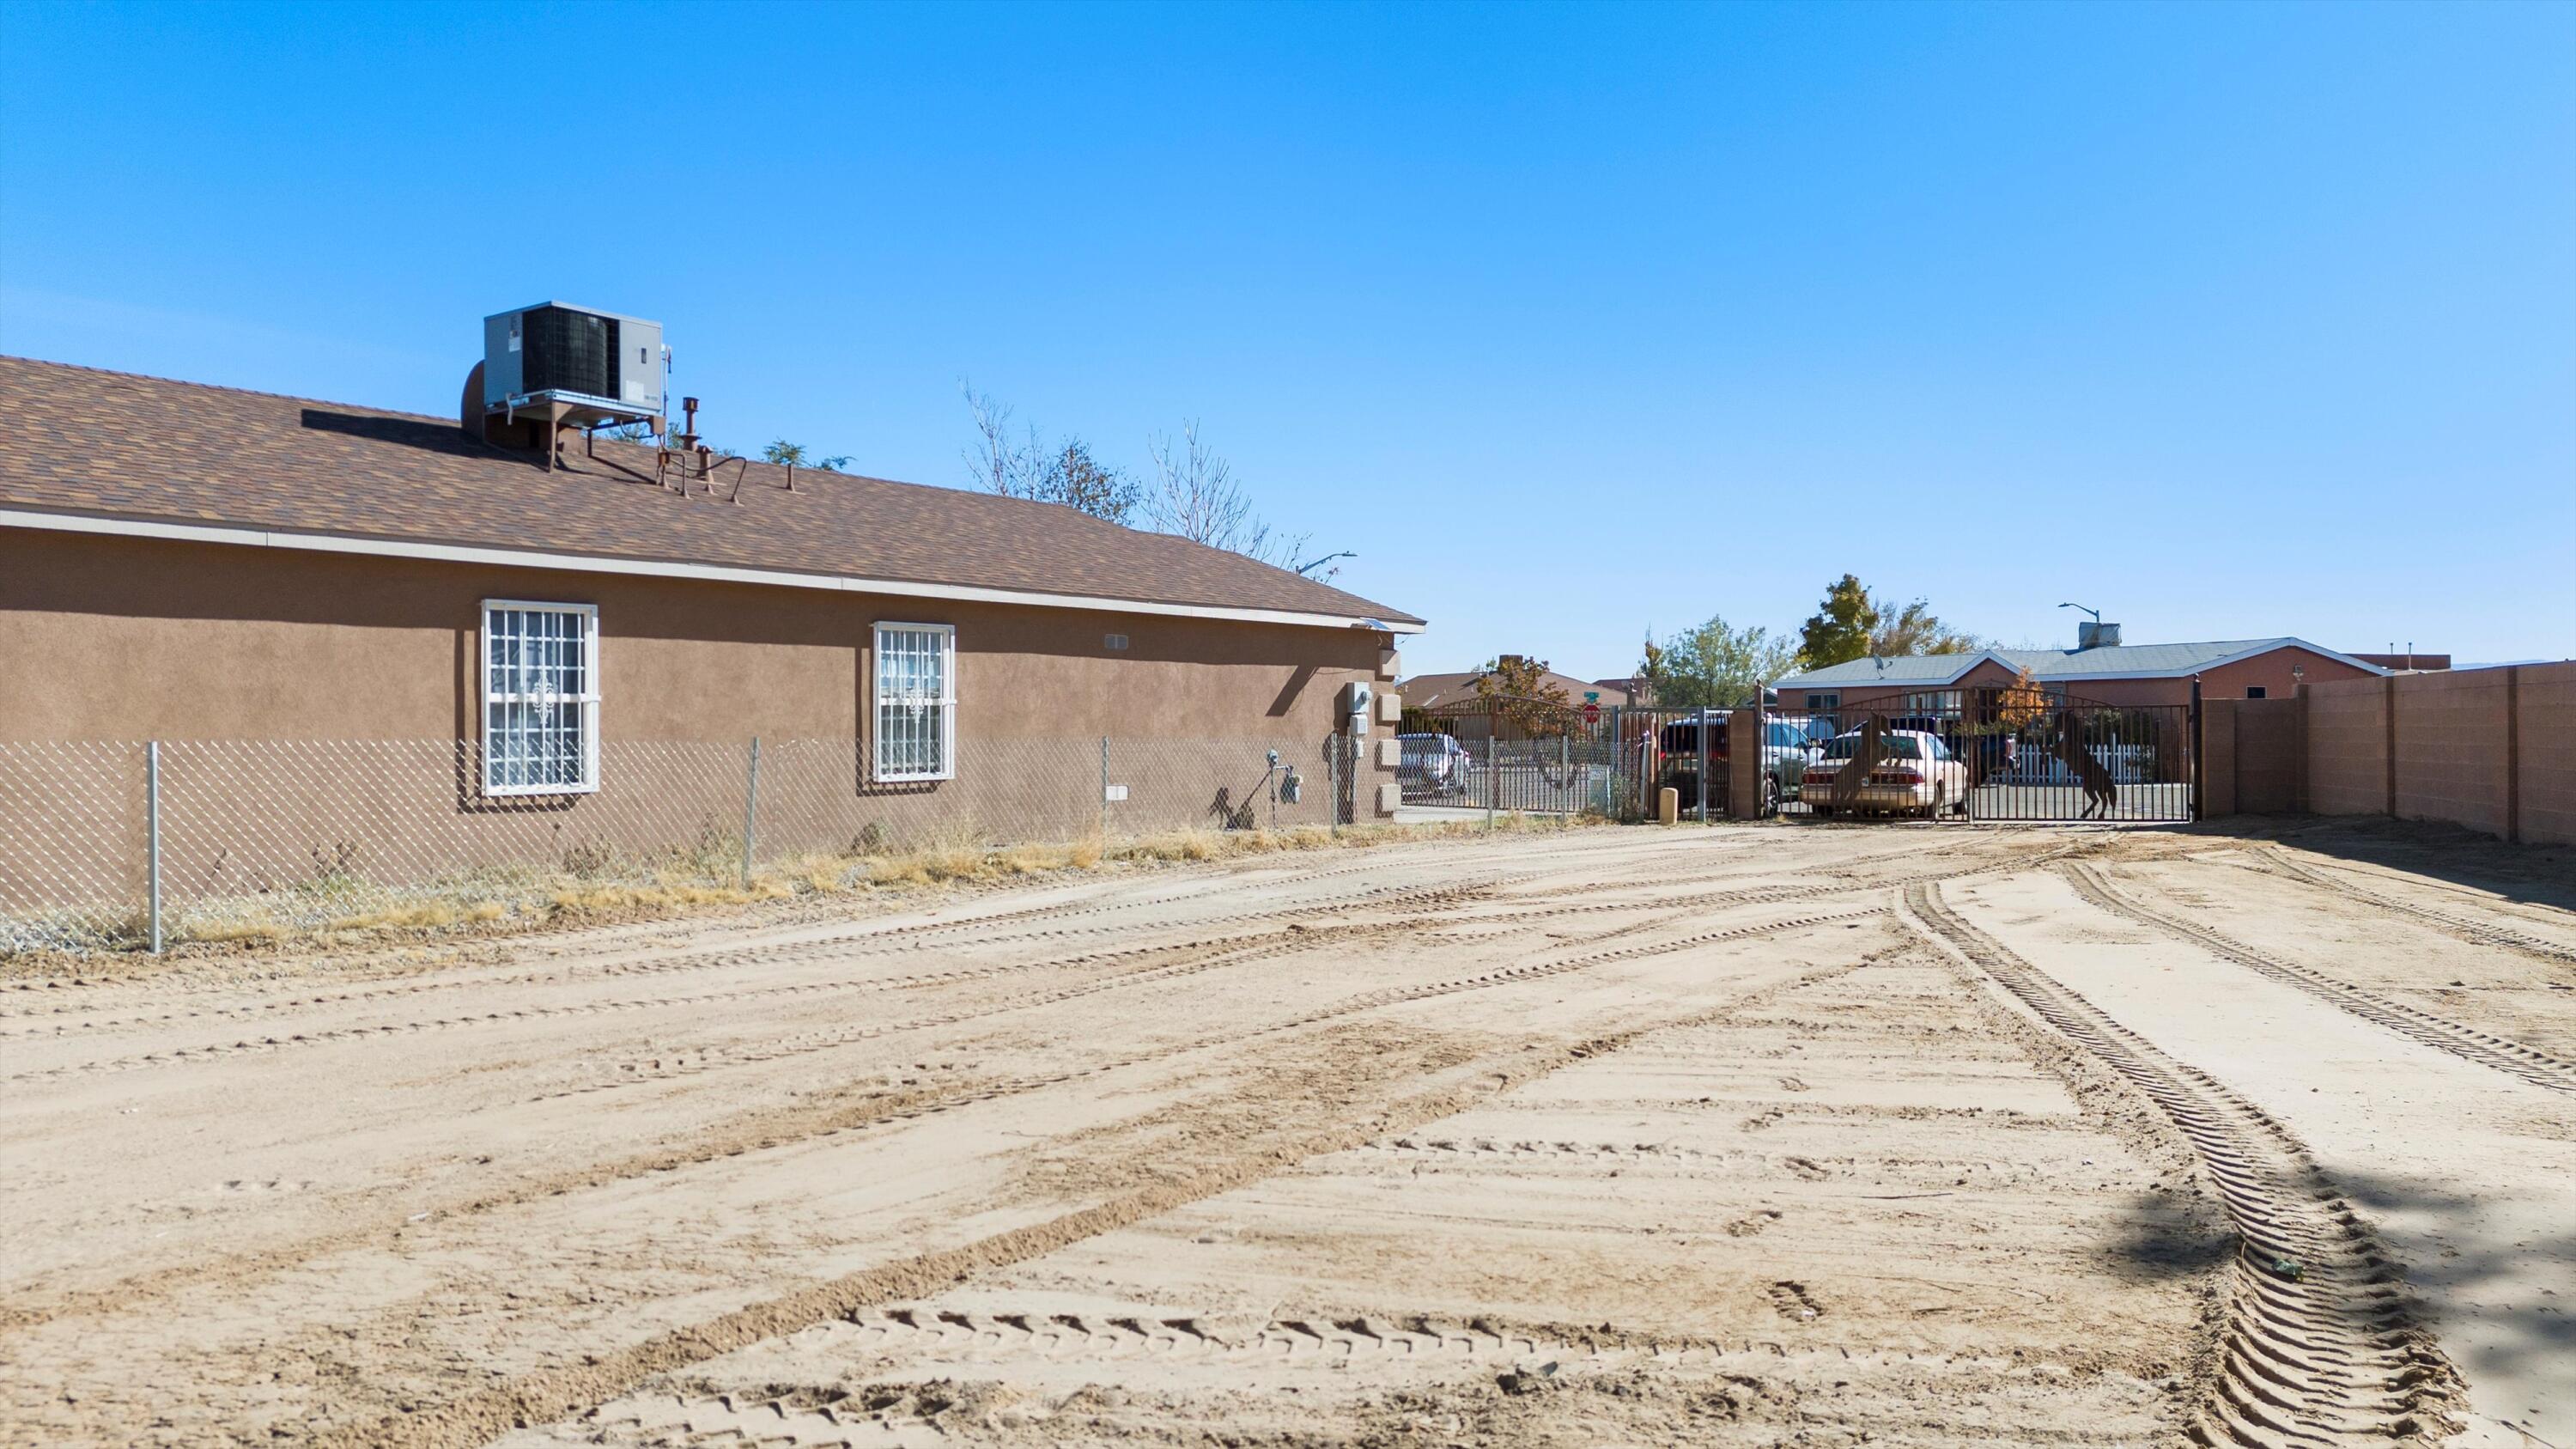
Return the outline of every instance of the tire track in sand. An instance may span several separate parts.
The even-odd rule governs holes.
[[[923,941],[924,936],[1046,911],[1040,909],[965,922],[931,923],[815,939],[678,952],[639,961],[568,965],[502,976],[459,975],[434,980],[362,985],[265,1001],[0,1029],[0,1040],[52,1039],[166,1025],[187,1020],[249,1020],[295,1010],[347,1006],[447,992],[499,990],[633,976],[649,976],[756,965],[794,964],[807,958],[854,961],[935,948],[945,943]],[[1236,912],[1178,924],[1172,929],[1199,930],[1343,910],[1397,907],[1430,908],[1476,899],[1523,876],[1439,886],[1377,889],[1259,912]],[[1131,927],[1110,925],[1021,932],[988,937],[972,945],[1002,945],[1122,932]],[[957,979],[1032,967],[1046,963],[1015,963],[939,974]],[[1065,913],[1077,916],[1162,901],[1109,904]],[[66,1004],[46,1014],[69,1015],[87,1008]]]
[[[956,1248],[927,1252],[855,1272],[576,1362],[538,1369],[439,1404],[365,1424],[327,1428],[310,1441],[324,1449],[462,1449],[519,1427],[554,1422],[628,1395],[651,1379],[738,1349],[885,1304],[922,1300],[977,1272],[1017,1263],[1270,1177],[1313,1157],[1362,1145],[1380,1136],[1452,1116],[1557,1070],[1622,1048],[1651,1033],[1723,1019],[1768,992],[1756,991],[1725,1005],[1541,1051],[1525,1049],[1490,1059],[1474,1080],[1397,1099],[1345,1121],[1324,1123],[1289,1140],[1207,1165],[1188,1175]],[[1681,949],[1679,942],[1554,963],[1546,970],[1566,970],[1661,949]],[[1813,970],[1780,987],[1792,987],[1855,969],[1850,964]],[[1490,974],[1445,985],[1459,991],[1490,980]],[[1325,1016],[1369,1009],[1360,997]]]
[[[658,1173],[877,1127],[915,1122],[931,1116],[1194,1052],[1316,1026],[1355,1014],[1464,992],[1518,984],[1589,968],[1838,922],[1852,922],[1888,914],[1882,905],[1703,932],[1676,939],[1597,951],[1557,961],[1538,961],[1442,981],[1376,990],[1292,1018],[1158,1046],[1076,1068],[998,1080],[965,1080],[913,1091],[880,1093],[849,1103],[753,1112],[742,1125],[719,1128],[689,1142],[527,1180],[422,1212],[402,1224],[369,1224],[317,1235],[289,1245],[158,1270],[95,1289],[77,1291],[49,1305],[0,1307],[0,1335],[62,1318],[115,1312],[208,1282],[234,1282],[281,1272],[325,1252],[393,1241],[409,1223],[478,1215]]]
[[[2518,932],[2496,923],[2477,921],[2398,899],[2299,863],[2274,846],[2253,853],[2262,869],[2385,911],[2422,920],[2455,937],[2476,944],[2500,947],[2538,958],[2564,963],[2576,963],[2576,948]]]
[[[2060,868],[2081,897],[2101,909],[2165,933],[2316,996],[2343,1011],[2437,1049],[2554,1091],[2576,1093],[2576,1063],[2388,998],[2306,966],[2271,956],[2209,927],[2158,911],[2120,893],[2106,878],[2089,866],[2074,863]]]
[[[1903,916],[1912,928],[2002,987],[2055,1031],[2107,1064],[2177,1125],[2198,1153],[2240,1238],[2220,1368],[2189,1432],[2199,1444],[2253,1449],[2439,1442],[2460,1427],[2453,1414],[2462,1399],[2461,1381],[2418,1318],[2395,1266],[2366,1226],[2323,1178],[2303,1144],[2286,1128],[2209,1076],[2174,1060],[1953,912],[1932,883],[1908,888]]]

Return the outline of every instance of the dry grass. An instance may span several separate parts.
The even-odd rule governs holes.
[[[354,888],[333,893],[340,906],[272,897],[193,905],[168,924],[171,944],[243,950],[467,933],[522,932],[616,920],[664,917],[798,899],[856,897],[994,884],[1103,870],[1138,869],[1484,834],[1483,822],[1236,830],[1187,829],[1134,839],[999,843],[962,831],[909,845],[797,856],[759,868],[747,887],[740,883],[738,844],[728,862],[718,841],[701,858],[677,852],[656,865],[583,859],[560,871],[492,870],[411,890]],[[0,954],[0,975],[76,974],[96,967],[99,950]],[[1504,814],[1491,828],[1509,833],[1561,831],[1599,822]],[[104,945],[109,955],[137,950],[142,936],[139,922]],[[629,879],[597,879],[615,867]]]

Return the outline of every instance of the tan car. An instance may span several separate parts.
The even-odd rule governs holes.
[[[1844,798],[1839,792],[1839,770],[1856,755],[1862,735],[1857,730],[1826,740],[1820,759],[1805,771],[1800,796],[1818,815],[1840,811],[1921,814],[1928,819],[1948,809],[1964,815],[1967,809],[1968,771],[1937,735],[1915,731],[1889,731],[1881,737],[1881,758],[1864,783]]]

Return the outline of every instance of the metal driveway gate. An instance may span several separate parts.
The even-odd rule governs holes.
[[[1616,759],[1622,712],[1614,707],[1570,705],[1561,700],[1497,695],[1467,701],[1416,717],[1399,735],[1402,747],[1399,780],[1404,804],[1498,813],[1621,816],[1626,807]]]
[[[1951,692],[1939,708],[1860,707],[1820,713],[1771,715],[1807,740],[1805,769],[1783,760],[1780,775],[1797,779],[1781,811],[1791,816],[1947,814],[1988,821],[2076,821],[2183,822],[2195,819],[2196,707],[2189,705],[2120,705],[2049,694],[2025,685]]]

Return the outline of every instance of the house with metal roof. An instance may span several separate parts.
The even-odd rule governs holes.
[[[1905,713],[1961,709],[1972,690],[2002,688],[2026,676],[2051,697],[2126,707],[2190,703],[2196,681],[2202,698],[2256,699],[2291,696],[2301,683],[2382,675],[2388,672],[2355,657],[2292,637],[2132,645],[2111,642],[2063,650],[1988,648],[1972,652],[1895,657],[1868,657],[1785,676],[1773,685],[1782,710],[1818,712],[1863,709]]]

